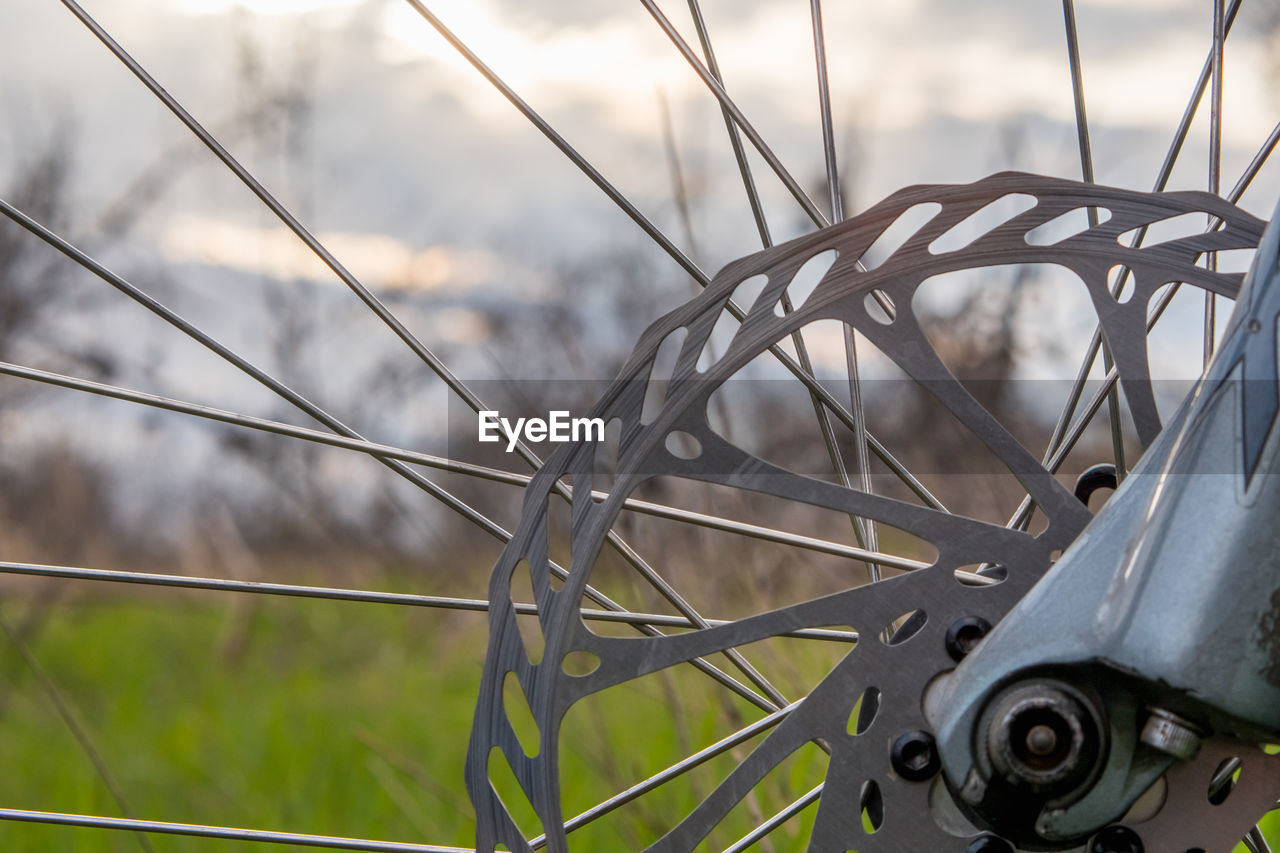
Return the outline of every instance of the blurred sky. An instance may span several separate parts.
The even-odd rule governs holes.
[[[401,251],[401,265],[422,260],[424,288],[448,284],[420,253],[433,248],[578,250],[625,238],[626,222],[403,1],[382,0],[85,0],[87,8],[211,128],[250,97],[255,81],[243,68],[246,45],[258,53],[260,83],[292,76],[313,105],[302,176],[276,174],[279,159],[246,143],[231,146],[295,203],[304,203],[317,230],[373,237],[368,246],[346,240],[356,266],[368,255],[371,277],[393,283],[385,259]],[[1054,2],[904,0],[892,3],[828,3],[825,14],[839,145],[854,212],[906,183],[966,180],[1006,167],[1078,176],[1061,6]],[[430,4],[445,21],[663,226],[677,231],[661,131],[659,92],[671,103],[673,131],[692,193],[702,263],[712,269],[755,245],[715,103],[636,2],[461,0]],[[0,37],[0,94],[10,113],[4,151],[40,144],[41,124],[71,114],[83,141],[82,192],[107,197],[166,148],[186,144],[182,131],[57,2],[7,0]],[[1077,5],[1098,180],[1147,189],[1207,49],[1211,6],[1204,0],[1082,0]],[[821,156],[807,3],[796,0],[704,3],[705,14],[729,88],[792,170],[816,192]],[[1269,130],[1279,105],[1266,40],[1258,36],[1265,3],[1248,3],[1228,50],[1224,181],[1229,185]],[[248,233],[214,225],[252,226],[252,207],[227,175],[192,178],[182,177],[153,244],[176,259],[191,259],[191,231],[210,235],[208,252],[221,262],[263,253],[233,249]],[[756,163],[776,228],[784,237],[802,228],[793,205]],[[1173,184],[1200,189],[1205,183],[1205,127],[1200,126]],[[1278,182],[1267,174],[1250,202],[1265,213]],[[667,3],[667,12],[690,39],[694,36],[683,4]],[[288,262],[272,251],[274,272]]]
[[[379,287],[459,291],[503,280],[511,293],[554,299],[554,266],[567,258],[603,257],[620,246],[644,247],[637,231],[405,3],[398,0],[85,0],[85,6],[210,128],[225,131],[256,95],[273,88],[305,97],[308,108],[290,143],[278,127],[228,133],[227,144],[362,276]],[[1002,167],[1073,176],[1079,175],[1061,6],[1054,2],[903,0],[892,3],[828,3],[825,12],[835,120],[850,213],[911,182],[972,180]],[[696,259],[710,271],[758,246],[715,104],[638,2],[591,0],[449,0],[431,8],[681,245],[689,244],[676,215],[661,102],[670,104],[671,132],[691,199]],[[211,264],[283,279],[326,275],[130,76],[60,4],[42,0],[6,0],[0,32],[0,150],[12,170],[21,168],[60,122],[73,128],[76,212],[81,230],[92,231],[94,211],[130,192],[138,175],[168,166],[167,187],[130,239],[162,261]],[[1098,181],[1148,189],[1208,47],[1212,7],[1204,0],[1080,0],[1077,9]],[[782,158],[817,198],[822,167],[808,6],[799,0],[713,0],[702,5],[728,87]],[[1270,35],[1275,3],[1250,2],[1232,36],[1227,60],[1223,183],[1229,188],[1280,112]],[[757,158],[754,164],[777,237],[792,236],[810,227]],[[1206,127],[1201,119],[1171,185],[1205,187]],[[1270,168],[1244,203],[1265,217],[1280,181]],[[684,4],[667,3],[667,12],[689,39],[694,34]]]
[[[674,266],[402,0],[81,0],[89,11],[315,231],[358,276],[388,294],[419,294],[425,301],[405,303],[406,322],[464,375],[486,374],[497,360],[513,376],[528,364],[494,336],[491,315],[574,300],[599,320],[571,331],[581,339],[580,369],[629,344],[640,329],[693,292]],[[64,230],[109,261],[169,282],[169,297],[250,351],[271,354],[265,341],[279,320],[262,293],[335,282],[60,4],[51,0],[4,0],[0,23],[0,186],[8,186],[63,129],[75,161]],[[824,9],[838,148],[850,214],[911,183],[969,181],[1008,167],[1076,178],[1080,175],[1061,4],[1044,0],[901,0],[877,3],[827,2]],[[759,246],[716,105],[640,4],[613,0],[453,0],[428,5],[709,272]],[[1210,46],[1211,4],[1205,0],[1080,0],[1076,4],[1098,181],[1148,190]],[[729,91],[801,182],[820,200],[823,165],[808,4],[800,0],[708,0],[702,6]],[[1248,1],[1227,46],[1223,190],[1230,188],[1280,114],[1274,3]],[[222,403],[246,405],[205,368],[177,358],[149,336],[129,334],[121,351]],[[370,323],[314,354],[330,386],[386,333]],[[811,229],[778,182],[752,157],[775,237],[785,239]],[[1208,153],[1205,105],[1170,187],[1204,189]],[[126,236],[94,244],[104,210],[119,200],[137,200],[139,219]],[[677,215],[662,103],[690,200],[693,244]],[[1266,218],[1280,190],[1280,168],[1271,165],[1244,199],[1244,207]],[[686,6],[668,1],[663,8],[690,41],[695,37]],[[1087,332],[1087,318],[1074,327],[1051,304],[1043,309],[1065,335]],[[608,288],[645,288],[652,278],[652,293],[630,293],[625,318]],[[1195,373],[1199,356],[1183,342],[1166,345]],[[125,320],[105,313],[82,323],[86,335]],[[256,125],[243,118],[267,94],[277,99]],[[643,258],[641,282],[626,278],[621,258]],[[838,362],[840,347],[815,345],[820,361]],[[566,296],[565,271],[589,281]],[[157,176],[146,199],[138,191],[140,177]],[[286,121],[280,97],[302,106]]]

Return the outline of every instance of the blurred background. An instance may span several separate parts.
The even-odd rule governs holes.
[[[85,7],[460,378],[503,414],[541,414],[551,402],[585,412],[648,325],[693,296],[698,286],[402,0],[86,0]],[[6,577],[0,583],[0,806],[468,845],[475,825],[459,780],[486,635],[484,613]],[[0,196],[375,442],[528,473],[520,459],[476,446],[471,412],[58,2],[6,0],[0,25]],[[483,598],[501,542],[366,455],[0,376],[0,558],[7,561]],[[850,216],[908,184],[966,182],[1009,168],[1078,179],[1080,165],[1061,6],[1044,2],[910,0],[891,4],[829,4],[824,13],[844,211]],[[462,0],[427,5],[708,273],[761,246],[717,105],[639,3]],[[308,417],[8,220],[0,225],[0,360],[307,427]],[[916,306],[945,361],[1039,453],[1058,411],[1043,401],[1064,393],[1095,323],[1084,290],[1054,271],[1022,266],[955,276],[927,290]],[[1150,190],[1210,45],[1211,5],[1193,0],[1079,0],[1078,19],[1096,177],[1100,183]],[[818,205],[828,206],[808,4],[787,0],[718,1],[702,5],[727,89]],[[573,747],[577,799],[619,788],[714,736],[741,716],[678,678],[641,702],[608,705]],[[871,425],[943,497],[970,514],[1003,519],[1018,502],[1001,471],[872,350],[864,352]],[[847,566],[817,566],[805,582],[789,577],[792,557],[737,538],[727,547],[691,530],[631,520],[627,535],[656,553],[681,555],[671,574],[725,618],[849,583]],[[1280,116],[1280,3],[1244,2],[1227,41],[1221,187],[1231,189]],[[806,396],[763,363],[723,414],[742,443],[805,472],[821,472],[826,454]],[[237,844],[0,823],[5,850],[236,850]],[[1177,303],[1150,343],[1169,400],[1200,372],[1199,294]],[[658,492],[645,497],[853,543],[849,522],[791,508],[735,505],[722,495]],[[635,849],[699,790],[696,783],[584,837],[584,849]],[[431,478],[508,530],[520,518],[520,489],[431,471]],[[775,241],[808,233],[814,227],[754,153],[749,154]],[[635,767],[609,748],[653,703],[670,708],[678,696],[696,710],[653,737]],[[1198,113],[1168,187],[1207,188],[1208,103]],[[844,388],[840,330],[816,329],[807,337],[817,374]],[[828,653],[761,651],[801,688],[830,664]],[[1267,219],[1280,191],[1280,167],[1265,166],[1240,205]],[[1067,481],[1108,452],[1102,425],[1089,433],[1062,474]],[[813,770],[797,764],[796,779],[779,781],[778,803]],[[663,8],[692,43],[688,9]],[[700,566],[737,561],[742,572],[709,576]],[[795,849],[802,827],[763,849]],[[636,607],[660,608],[633,589]],[[920,544],[886,544],[918,556]]]

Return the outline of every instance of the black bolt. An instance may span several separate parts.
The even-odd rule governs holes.
[[[1014,847],[1010,843],[999,837],[987,834],[974,839],[965,849],[964,853],[1015,853]]]
[[[992,626],[987,620],[977,616],[965,616],[954,621],[947,630],[945,637],[945,647],[952,659],[958,662],[968,655],[982,638],[991,630]]]
[[[1144,853],[1144,846],[1138,834],[1133,830],[1124,826],[1114,825],[1101,830],[1091,841],[1087,853]]]
[[[924,781],[934,776],[940,768],[941,764],[933,735],[923,730],[916,730],[899,735],[892,744],[891,753],[891,761],[893,769],[904,780],[913,782]]]

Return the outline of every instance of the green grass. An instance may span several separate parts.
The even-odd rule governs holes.
[[[35,657],[92,737],[137,816],[151,819],[469,846],[475,829],[461,781],[485,638],[484,615],[303,600],[148,595],[143,598],[89,598],[54,606],[29,641]],[[723,695],[699,677],[674,674],[663,681],[608,691],[573,708],[566,719],[561,756],[566,811],[574,812],[711,742],[757,714],[740,705],[724,710]],[[0,805],[11,808],[119,815],[120,809],[52,703],[48,690],[7,640],[0,647]],[[733,766],[735,756],[725,756],[574,836],[576,850],[634,850],[655,839]],[[825,757],[815,749],[795,755],[766,780],[754,803],[744,803],[709,842],[718,850],[746,831],[757,813],[770,814],[821,779]],[[0,822],[0,850],[12,853],[139,851],[138,839],[127,833]],[[157,853],[267,851],[273,846],[152,835]],[[800,849],[814,809],[773,840],[777,852]],[[829,661],[792,662],[797,683],[813,678]],[[11,601],[3,610],[9,624],[20,623],[25,607]],[[533,815],[498,781],[522,822]],[[667,712],[673,702],[684,709],[679,726]]]
[[[258,601],[248,610],[202,606],[180,600],[99,601],[59,608],[32,644],[36,657],[86,724],[136,815],[155,819],[395,839],[469,843],[474,829],[460,784],[483,641],[483,617],[325,602]],[[87,813],[121,814],[117,806],[36,679],[19,661],[6,661],[8,685],[0,718],[0,799],[8,807]],[[108,851],[140,849],[129,834],[0,825],[0,847],[8,851]],[[262,850],[260,845],[159,837],[157,851]]]

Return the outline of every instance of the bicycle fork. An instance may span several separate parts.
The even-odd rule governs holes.
[[[1029,594],[956,669],[933,686],[925,698],[953,802],[967,817],[1022,846],[1040,849],[1071,846],[1100,832],[1139,835],[1131,829],[1169,796],[1162,777],[1214,756],[1217,779],[1200,788],[1211,805],[1241,769],[1250,775],[1258,802],[1241,804],[1241,812],[1256,810],[1245,825],[1208,829],[1209,842],[1174,839],[1178,850],[1235,843],[1280,791],[1280,760],[1271,759],[1255,745],[1280,739],[1280,396],[1277,374],[1277,334],[1280,321],[1280,210],[1263,237],[1216,357],[1168,426],[1096,518]],[[1235,765],[1215,760],[1218,754],[1234,754]]]

